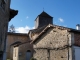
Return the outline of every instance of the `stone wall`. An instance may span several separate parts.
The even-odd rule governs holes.
[[[34,45],[34,48],[50,48],[51,49],[63,47],[69,44],[68,39],[69,32],[68,34],[67,30],[53,29],[54,30],[50,29],[40,37],[39,36],[39,41],[38,39]]]
[[[37,59],[38,60],[68,60],[68,49],[58,50],[45,49],[35,49],[35,51],[33,57]]]
[[[59,50],[50,50],[50,60],[68,60],[68,56],[69,58],[68,53],[68,49],[66,48],[67,49]]]
[[[0,51],[3,51],[5,46],[4,46],[6,42],[6,36],[8,35],[6,33],[7,33],[7,29],[8,29],[8,22],[9,22],[9,9],[10,9],[10,0],[5,0],[5,1],[4,0],[0,0]],[[4,3],[2,2],[1,1],[4,1]],[[1,3],[2,3],[2,4]]]
[[[47,55],[48,53],[46,49],[33,49],[35,50],[34,53],[33,57],[37,59],[38,60],[48,60],[47,56],[48,57]]]
[[[71,45],[71,43],[69,42],[72,42],[68,40],[71,40],[71,35],[67,30],[63,30],[56,28],[52,29],[54,28],[51,28],[46,31],[45,32],[42,36],[38,37],[40,38],[36,40],[38,41],[35,41],[34,46],[33,44],[34,50],[34,56],[33,54],[34,58],[36,58],[38,60],[68,60],[69,56],[68,57],[69,51],[68,53],[69,48],[68,50],[69,45]],[[71,58],[71,57],[70,56],[70,58]]]
[[[34,40],[35,40],[35,39],[39,34],[37,32],[36,34],[32,34],[32,38],[30,39]]]
[[[13,46],[9,46],[12,44],[18,41],[22,42],[20,43],[24,43],[30,40],[29,39],[29,38],[27,34],[23,34],[15,33],[8,33],[7,38],[7,43],[6,41],[7,45],[6,47],[7,47],[6,53],[7,51],[7,57],[8,59],[12,59],[13,57]],[[25,50],[23,48],[26,48],[23,46],[24,47],[19,49],[21,50]]]
[[[26,54],[28,50],[31,51],[31,58],[33,54],[33,45],[29,43],[26,43],[19,46],[19,53],[18,51],[19,57],[18,56],[19,60],[26,60],[27,57]]]

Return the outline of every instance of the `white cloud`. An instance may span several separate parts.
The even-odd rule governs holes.
[[[34,27],[31,28],[34,29],[35,29],[35,25]]]
[[[30,29],[33,29],[35,27],[30,28],[32,27],[26,26],[25,27],[21,27],[15,28],[15,31],[18,33],[28,33]]]
[[[26,19],[30,18],[28,17],[27,15]]]
[[[61,22],[63,22],[65,21],[61,18],[59,18],[60,23]]]

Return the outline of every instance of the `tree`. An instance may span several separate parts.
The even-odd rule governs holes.
[[[9,32],[15,33],[15,28],[13,24],[12,24],[9,29]]]

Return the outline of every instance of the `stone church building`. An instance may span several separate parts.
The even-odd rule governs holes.
[[[78,29],[74,29],[66,27],[60,26],[53,24],[53,17],[48,14],[47,13],[43,11],[41,14],[39,14],[35,20],[35,29],[30,30],[28,33],[29,34],[16,33],[12,33],[8,32],[7,37],[7,43],[6,41],[7,45],[6,47],[7,49],[6,48],[7,55],[7,59],[16,60],[30,60],[31,58],[37,60],[78,60],[80,59],[79,55],[80,57],[80,26],[78,23],[77,28]]]

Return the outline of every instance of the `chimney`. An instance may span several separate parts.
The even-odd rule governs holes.
[[[77,30],[80,30],[80,24],[77,24],[76,27]]]

